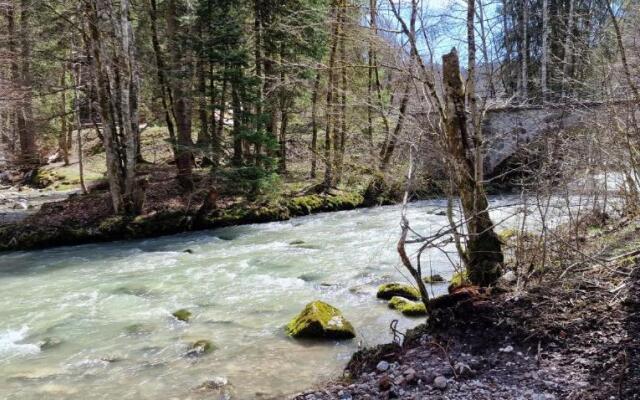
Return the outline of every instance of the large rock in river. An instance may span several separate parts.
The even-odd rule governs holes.
[[[344,317],[338,309],[326,303],[319,301],[315,301],[308,304],[303,311],[286,326],[286,330],[289,335],[295,338],[311,338],[334,339],[351,339],[356,335],[353,327]]]
[[[390,283],[384,284],[378,287],[377,297],[381,299],[388,300],[395,296],[399,296],[411,300],[416,300],[420,299],[420,294],[418,290],[412,286],[407,284],[399,283]]]

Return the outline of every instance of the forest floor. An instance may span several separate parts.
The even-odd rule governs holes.
[[[86,196],[81,193],[77,148],[71,149],[68,165],[64,165],[59,154],[52,154],[48,164],[41,167],[35,176],[23,171],[0,171],[0,250],[21,250],[115,240],[144,238],[195,230],[242,224],[284,220],[301,215],[375,205],[379,203],[376,198],[366,199],[362,196],[373,174],[347,167],[343,184],[325,193],[317,190],[322,177],[320,167],[319,178],[309,178],[310,161],[307,154],[291,154],[288,173],[283,175],[256,176],[250,167],[243,170],[223,168],[214,177],[207,166],[195,165],[193,173],[194,190],[185,191],[176,180],[176,169],[172,162],[172,153],[163,128],[149,127],[142,132],[143,158],[147,161],[138,165],[137,178],[147,182],[142,212],[136,216],[114,216],[105,177],[105,160],[100,141],[92,130],[82,130],[84,147],[83,156],[84,180],[89,192]]]
[[[544,273],[538,274],[526,289],[512,285],[506,292],[490,295],[473,295],[449,307],[434,309],[428,327],[423,325],[407,333],[402,345],[392,343],[356,353],[347,367],[344,378],[295,396],[295,400],[356,399],[529,399],[535,400],[554,399],[640,399],[640,263],[636,258],[640,248],[640,218],[629,218],[609,224],[586,235],[579,254],[571,257],[568,252]]]

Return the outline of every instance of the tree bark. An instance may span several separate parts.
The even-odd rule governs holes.
[[[167,84],[166,69],[164,59],[160,45],[158,34],[157,21],[157,5],[156,0],[149,0],[150,5],[149,12],[151,24],[152,41],[152,45],[154,52],[156,64],[158,82],[161,94],[161,100],[168,132],[175,160],[177,158],[177,144],[173,112],[173,101],[171,91]]]
[[[327,104],[326,109],[325,151],[324,154],[325,162],[324,187],[325,191],[329,190],[334,184],[332,152],[334,137],[334,121],[335,107],[334,103],[335,87],[335,62],[338,44],[339,26],[339,20],[340,16],[338,9],[337,0],[333,0],[331,11],[333,19],[332,24],[331,45],[329,57],[328,74]]]
[[[318,69],[314,83],[312,97],[312,131],[311,154],[311,168],[310,175],[311,179],[316,178],[317,172],[317,144],[318,128],[317,113],[319,92],[320,88],[321,74],[320,69]]]
[[[528,0],[522,0],[522,23],[521,27],[522,31],[521,56],[521,73],[520,92],[520,96],[522,101],[526,101],[528,98],[528,25],[529,19]]]
[[[475,284],[486,286],[492,284],[500,276],[503,257],[500,239],[495,233],[488,209],[488,201],[481,182],[476,179],[474,160],[470,156],[474,152],[469,148],[468,125],[465,103],[465,91],[460,72],[459,60],[457,52],[454,48],[450,53],[443,56],[443,83],[445,95],[445,121],[444,128],[445,144],[450,157],[454,178],[460,195],[460,199],[464,214],[468,236],[466,257],[469,279]]]
[[[192,168],[193,159],[192,148],[193,144],[192,137],[192,104],[189,92],[191,88],[191,60],[187,50],[180,44],[179,31],[179,14],[177,0],[169,0],[167,12],[167,33],[172,51],[172,58],[174,69],[178,75],[173,77],[172,91],[174,96],[173,112],[176,120],[177,134],[177,151],[176,162],[179,183],[184,189],[189,190],[193,189]]]
[[[563,63],[563,72],[561,84],[562,86],[562,98],[566,97],[569,75],[570,71],[569,69],[572,57],[572,45],[573,41],[572,37],[573,33],[574,15],[574,0],[569,0],[569,11],[566,30],[565,35],[564,50]]]
[[[22,0],[20,4],[20,52],[19,92],[20,99],[17,111],[17,126],[20,145],[21,163],[26,166],[33,167],[37,167],[40,163],[36,141],[33,120],[32,87],[31,62],[31,41],[30,31],[31,5],[29,0]]]
[[[548,95],[547,80],[547,73],[548,57],[549,47],[548,43],[549,31],[549,0],[543,0],[542,21],[542,46],[541,69],[541,75],[540,80],[542,103],[544,104],[547,100]]]
[[[631,90],[636,102],[640,105],[640,92],[637,85],[634,80],[631,71],[629,64],[627,59],[626,50],[624,46],[622,33],[619,25],[618,20],[612,8],[610,0],[607,0],[607,9],[613,25],[616,36],[616,41],[620,55],[621,60],[626,80]]]

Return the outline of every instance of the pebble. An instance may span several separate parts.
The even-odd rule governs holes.
[[[383,360],[384,361],[381,361],[377,364],[376,369],[379,371],[384,372],[388,370],[390,366],[388,362]]]
[[[438,389],[444,390],[447,386],[447,379],[443,376],[438,376],[434,379],[433,384],[433,386]]]

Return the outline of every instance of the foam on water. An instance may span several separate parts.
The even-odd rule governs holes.
[[[21,343],[28,337],[29,329],[27,326],[23,326],[19,329],[11,329],[1,332],[0,333],[0,361],[8,360],[10,358],[36,354],[40,352],[40,348],[37,344]]]

